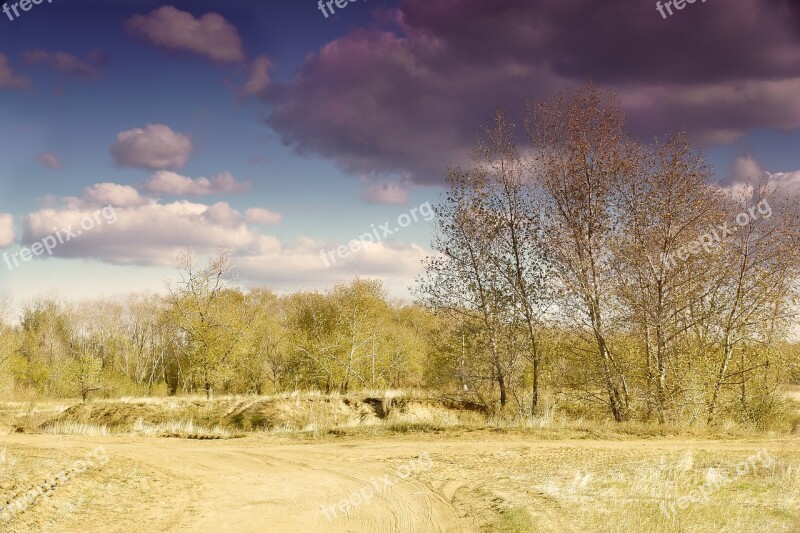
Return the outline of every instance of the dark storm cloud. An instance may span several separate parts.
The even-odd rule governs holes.
[[[800,3],[783,0],[697,1],[664,21],[650,0],[603,2],[592,0],[404,0],[396,11],[376,14],[379,27],[352,32],[328,44],[308,59],[290,84],[271,84],[260,95],[273,107],[268,122],[297,151],[330,157],[352,174],[399,176],[419,183],[440,181],[449,164],[463,163],[478,126],[498,104],[517,112],[526,100],[540,100],[558,89],[593,80],[620,93],[634,134],[646,137],[686,129],[694,139],[708,143],[729,142],[757,127],[792,129],[800,128]]]

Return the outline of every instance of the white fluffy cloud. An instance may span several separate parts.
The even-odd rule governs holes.
[[[252,283],[276,287],[284,291],[324,288],[356,276],[380,278],[392,294],[407,296],[409,281],[422,272],[421,261],[429,252],[416,244],[382,242],[374,243],[363,243],[360,250],[327,266],[321,257],[320,251],[334,248],[336,243],[322,243],[306,237],[302,237],[285,243],[273,238],[264,238],[259,241],[259,247],[250,254],[241,254],[234,258],[238,274]]]
[[[55,249],[54,256],[69,258],[88,258],[119,265],[171,266],[173,258],[181,251],[191,247],[200,254],[209,254],[221,248],[235,249],[235,263],[242,277],[252,283],[279,283],[288,290],[306,286],[322,287],[357,275],[379,276],[399,284],[405,283],[420,271],[420,261],[427,253],[419,245],[388,242],[363,242],[360,250],[325,264],[321,251],[335,249],[339,242],[324,243],[305,236],[283,243],[275,236],[263,234],[247,224],[255,212],[243,215],[223,201],[209,206],[185,201],[165,204],[151,203],[139,206],[115,207],[116,222],[98,224]],[[28,245],[52,234],[55,228],[79,228],[83,218],[91,218],[96,208],[70,206],[58,209],[49,208],[36,211],[23,218],[24,233],[23,244]]]
[[[755,158],[750,155],[744,155],[736,158],[731,166],[730,177],[736,182],[747,182],[751,180],[757,180],[765,174],[763,169]]]
[[[222,201],[210,205],[184,200],[165,203],[140,195],[133,187],[112,183],[100,183],[84,189],[81,197],[51,198],[50,205],[21,218],[23,231],[22,244],[27,246],[69,226],[76,232],[84,219],[95,218],[100,205],[114,205],[113,217],[105,218],[53,250],[54,257],[90,259],[113,265],[137,265],[155,267],[171,267],[176,254],[190,247],[200,256],[206,256],[222,248],[234,249],[233,262],[240,280],[246,285],[268,285],[280,291],[323,288],[358,275],[380,277],[392,294],[405,295],[409,280],[421,272],[420,261],[428,252],[417,244],[388,241],[374,243],[362,242],[359,250],[345,257],[323,260],[323,252],[337,248],[343,242],[325,242],[302,235],[286,241],[262,232],[262,225],[279,223],[282,218],[280,214],[263,208],[252,208],[240,211]],[[13,225],[10,215],[0,216],[0,246],[14,244]]]
[[[281,214],[267,209],[259,208],[250,208],[245,211],[245,218],[248,222],[256,224],[264,224],[266,225],[277,224],[281,222],[283,218]]]
[[[134,188],[130,186],[112,183],[100,183],[84,189],[83,194],[83,199],[91,205],[102,206],[111,205],[117,207],[128,207],[144,205],[150,201],[144,197]]]
[[[800,170],[799,171],[771,173],[769,176],[771,182],[787,192],[791,192],[796,194],[800,193]]]
[[[0,248],[5,248],[10,246],[15,243],[14,226],[14,219],[12,215],[8,214],[0,214]]]
[[[144,129],[136,128],[118,133],[117,140],[111,145],[110,152],[119,166],[129,166],[157,170],[161,169],[182,168],[188,160],[192,150],[192,141],[187,135],[174,131],[168,126],[161,124],[148,124]]]
[[[237,63],[246,60],[242,45],[242,41],[235,26],[217,13],[208,13],[198,18],[189,13],[168,5],[157,9],[146,15],[137,15],[125,21],[125,28],[130,34],[148,41],[162,48],[187,51],[207,57],[217,62]]]
[[[783,193],[795,195],[800,193],[800,170],[796,171],[777,172],[773,173],[765,171],[759,162],[752,155],[744,155],[736,158],[732,164],[728,175],[726,188],[744,194],[749,194],[757,187],[761,179],[766,179],[770,191],[779,190]]]
[[[220,247],[231,247],[237,249],[247,249],[257,242],[258,234],[244,223],[240,214],[223,203],[211,206],[183,201],[164,204],[152,203],[136,206],[115,207],[116,222],[96,225],[91,229],[57,248],[53,254],[61,257],[90,258],[114,264],[136,264],[156,266],[168,266],[177,252],[188,247],[195,249],[202,253],[209,253]],[[23,243],[29,245],[53,233],[54,228],[79,227],[82,219],[91,218],[96,208],[68,206],[63,208],[47,208],[32,213],[23,218],[24,232]]]
[[[150,192],[183,196],[202,196],[220,193],[239,193],[248,190],[252,185],[248,182],[240,182],[231,174],[227,172],[220,173],[209,179],[204,177],[192,178],[169,171],[158,171],[145,182],[145,188]]]

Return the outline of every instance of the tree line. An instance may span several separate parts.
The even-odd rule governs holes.
[[[260,287],[245,292],[226,281],[232,269],[228,252],[222,252],[200,267],[189,252],[180,257],[181,276],[166,296],[146,295],[72,303],[45,296],[24,304],[18,326],[2,325],[0,352],[7,396],[25,390],[47,397],[150,394],[216,393],[235,394],[265,394],[307,389],[346,393],[354,389],[378,389],[425,386],[423,365],[428,357],[432,314],[418,306],[389,301],[379,281],[358,279],[338,285],[326,292],[302,292],[281,296]]]

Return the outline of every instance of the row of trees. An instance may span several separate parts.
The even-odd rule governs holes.
[[[132,296],[126,299],[92,301],[74,305],[43,297],[24,306],[19,327],[2,326],[0,359],[6,359],[2,367],[17,388],[26,388],[47,396],[87,396],[100,390],[112,394],[171,394],[202,391],[210,397],[213,392],[260,394],[305,389],[333,391],[424,386],[422,366],[427,359],[432,315],[419,307],[390,303],[378,281],[358,280],[337,286],[325,293],[305,292],[280,297],[263,288],[245,292],[227,285],[230,266],[227,253],[222,253],[200,268],[189,253],[180,258],[182,279],[171,287],[168,296]]]
[[[797,202],[782,197],[774,185],[762,181],[733,190],[714,184],[709,166],[681,135],[648,146],[626,137],[623,114],[615,97],[589,85],[526,110],[522,135],[501,111],[482,131],[470,168],[454,170],[449,175],[450,190],[436,210],[439,226],[433,246],[438,253],[428,259],[417,291],[421,300],[457,325],[453,333],[474,344],[470,353],[482,355],[483,366],[465,380],[491,378],[496,382],[501,406],[529,385],[531,412],[540,412],[543,387],[565,386],[588,401],[602,401],[615,420],[651,416],[660,421],[713,420],[722,403],[740,418],[752,418],[775,407],[775,388],[797,358],[783,347],[795,324],[800,235]],[[553,331],[563,332],[555,346]]]

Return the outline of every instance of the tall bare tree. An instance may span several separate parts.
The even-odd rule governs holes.
[[[629,394],[625,369],[612,350],[608,336],[615,313],[611,248],[615,237],[617,214],[614,209],[614,201],[619,182],[628,174],[635,172],[635,167],[623,128],[624,118],[617,98],[587,84],[573,92],[565,92],[551,100],[528,108],[526,123],[535,158],[535,176],[546,197],[543,201],[547,215],[546,238],[559,270],[559,279],[574,305],[573,309],[591,333],[602,370],[607,402],[615,420],[624,420],[628,414]]]
[[[492,365],[493,379],[498,384],[500,407],[505,407],[508,397],[507,367],[501,344],[510,311],[508,287],[498,270],[491,247],[495,245],[491,228],[486,228],[487,212],[487,189],[489,185],[486,174],[481,172],[454,170],[448,176],[449,189],[442,203],[433,208],[437,215],[437,232],[432,247],[439,254],[426,259],[424,263],[426,275],[418,280],[417,294],[422,302],[434,309],[481,321],[485,344]]]

